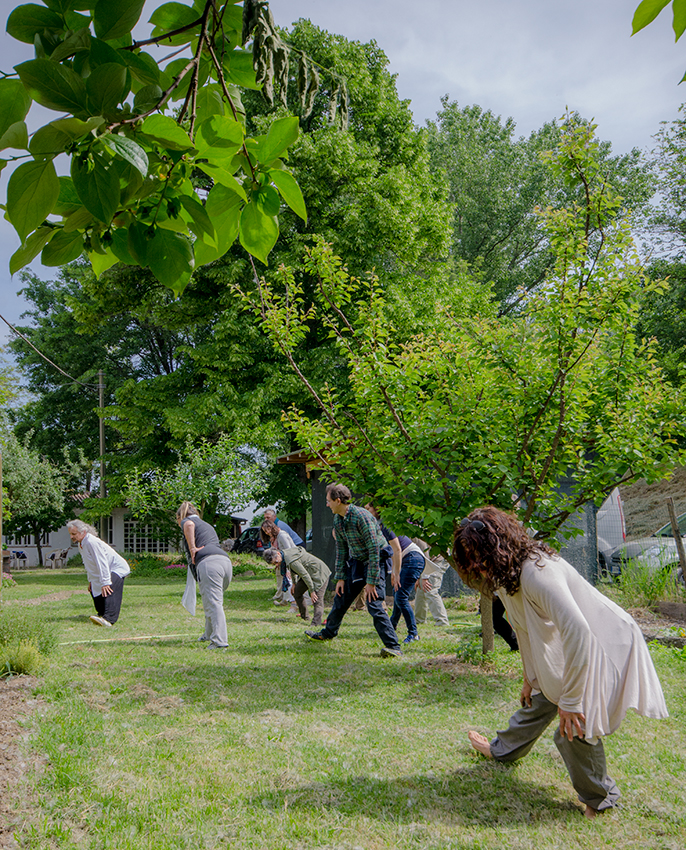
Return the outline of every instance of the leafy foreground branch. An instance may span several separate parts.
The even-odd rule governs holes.
[[[241,48],[256,28],[259,33],[274,27],[267,4],[245,3],[245,10],[229,0],[197,0],[191,5],[170,1],[152,13],[153,38],[133,43],[131,33],[143,10],[146,0],[101,0],[90,5],[79,0],[46,0],[46,7],[30,4],[15,7],[7,22],[7,32],[21,42],[34,45],[36,57],[15,66],[15,74],[0,79],[0,150],[13,149],[26,153],[0,160],[0,169],[21,159],[8,180],[6,212],[22,243],[9,262],[12,274],[40,255],[44,265],[61,266],[86,252],[97,275],[119,262],[150,269],[159,280],[178,294],[187,284],[194,267],[221,257],[237,238],[246,251],[265,263],[279,233],[278,214],[283,201],[305,220],[306,212],[301,190],[282,160],[300,133],[296,116],[274,120],[266,134],[248,137],[239,88],[260,89],[269,75],[257,82],[251,53]],[[25,120],[33,101],[64,116],[48,123],[29,136]],[[153,56],[140,48],[151,44],[190,51],[190,56],[173,59],[162,70]],[[70,177],[58,177],[53,160],[62,154],[70,158]],[[194,190],[199,174],[204,185],[212,185],[204,205]],[[177,118],[165,113],[175,101]]]
[[[600,503],[615,485],[642,477],[652,482],[666,476],[681,456],[676,440],[684,435],[683,405],[677,391],[666,383],[654,359],[653,345],[637,339],[634,330],[643,294],[665,286],[645,278],[626,223],[618,219],[620,200],[600,174],[593,128],[568,121],[561,146],[548,162],[577,191],[579,202],[567,208],[540,211],[556,260],[543,285],[523,298],[520,314],[498,318],[481,285],[464,274],[456,280],[423,332],[404,339],[390,324],[388,305],[376,276],[363,281],[352,278],[327,245],[318,244],[310,253],[304,272],[319,281],[314,305],[305,304],[302,287],[290,270],[281,269],[278,284],[261,283],[259,294],[244,296],[261,314],[266,332],[302,379],[324,415],[316,419],[291,408],[283,417],[303,448],[309,450],[330,473],[383,506],[385,519],[397,530],[421,531],[440,551],[448,552],[457,520],[475,506],[490,503],[515,510],[543,536],[553,535],[584,502]],[[349,388],[312,387],[304,378],[295,353],[310,321],[324,322],[349,366]],[[560,492],[559,481],[572,474],[572,492]]]

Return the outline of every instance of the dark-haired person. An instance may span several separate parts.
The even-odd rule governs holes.
[[[199,583],[205,616],[205,630],[198,640],[208,642],[208,649],[222,649],[228,646],[227,627],[223,604],[224,591],[228,588],[232,578],[232,564],[225,551],[221,548],[216,531],[211,525],[200,518],[198,510],[191,502],[184,501],[177,510],[176,519],[182,529],[189,559],[189,568]]]
[[[350,503],[351,491],[343,484],[331,484],[327,487],[326,503],[334,515],[333,522],[336,544],[336,556],[334,574],[336,586],[332,608],[328,615],[326,625],[320,632],[306,631],[306,636],[312,640],[323,641],[333,639],[337,635],[344,616],[359,594],[363,590],[368,611],[373,619],[376,630],[384,645],[381,651],[382,657],[402,656],[396,633],[384,608],[386,578],[380,566],[380,552],[386,545],[386,541],[375,518],[366,510]]]
[[[301,537],[284,521],[277,517],[276,510],[269,508],[264,511],[264,520],[274,523],[279,529],[289,535],[295,546],[300,546],[305,547],[305,543]]]
[[[119,617],[123,594],[124,579],[131,572],[127,561],[108,544],[99,538],[95,528],[80,520],[76,519],[67,523],[67,528],[72,542],[78,543],[89,582],[88,589],[97,612],[88,619],[97,626],[110,627],[116,623]]]
[[[294,612],[298,610],[291,590],[292,582],[285,563],[281,562],[275,570],[276,590],[272,600],[275,605],[291,605]],[[288,532],[284,532],[273,520],[265,519],[261,526],[263,540],[268,543],[270,547],[282,552],[296,546],[295,542]]]
[[[531,539],[515,516],[491,507],[478,508],[462,521],[454,539],[453,557],[462,581],[487,593],[497,593],[503,602],[518,639],[524,668],[521,707],[511,718],[508,728],[491,741],[473,730],[468,736],[473,747],[485,756],[501,761],[514,761],[526,755],[547,726],[556,720],[555,741],[588,818],[613,807],[621,794],[607,772],[602,738],[618,728],[630,707],[646,717],[661,718],[668,716],[662,691],[641,631],[629,615],[588,583],[573,567],[543,542]]]
[[[321,627],[323,618],[324,596],[331,573],[326,563],[308,552],[301,546],[295,546],[282,552],[275,548],[269,548],[262,554],[266,562],[277,567],[282,563],[298,578],[293,589],[293,595],[300,615],[303,619],[307,619],[307,612],[303,599],[304,593],[308,590],[313,603],[313,617],[310,625]]]

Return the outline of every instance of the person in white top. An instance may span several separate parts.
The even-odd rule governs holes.
[[[498,593],[518,638],[524,671],[520,708],[511,719],[507,730],[499,731],[492,741],[475,731],[468,732],[471,745],[482,754],[500,761],[514,761],[527,754],[552,720],[558,721],[554,739],[588,818],[613,807],[621,795],[614,781],[607,774],[602,737],[617,730],[630,707],[645,717],[663,718],[668,716],[662,690],[641,631],[631,616],[588,583],[573,567],[543,542],[531,539],[515,516],[489,506],[475,510],[461,522],[454,539],[453,558],[463,582],[486,593]]]
[[[96,625],[109,627],[118,621],[122,601],[124,580],[130,572],[130,568],[126,560],[110,546],[98,537],[96,529],[77,518],[66,524],[72,542],[78,543],[89,582],[88,588],[93,600],[97,615],[91,615],[90,620]]]

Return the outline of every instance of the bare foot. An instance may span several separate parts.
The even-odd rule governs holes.
[[[591,819],[595,818],[597,815],[597,811],[591,807],[587,805],[585,810],[584,813],[584,817]]]
[[[475,750],[479,752],[487,758],[492,758],[490,743],[486,737],[475,731],[469,731],[468,736],[470,742]]]

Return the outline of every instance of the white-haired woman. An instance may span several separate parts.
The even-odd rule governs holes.
[[[227,626],[223,605],[223,595],[232,580],[232,564],[225,551],[221,548],[216,531],[211,525],[201,519],[197,508],[188,501],[184,501],[177,510],[176,519],[183,532],[189,559],[189,568],[198,582],[200,587],[206,621],[205,629],[199,640],[208,642],[208,649],[222,649],[228,646]]]
[[[124,558],[105,542],[98,537],[96,528],[80,520],[76,519],[69,522],[67,526],[72,542],[78,544],[89,582],[88,587],[97,613],[90,616],[91,622],[98,626],[110,627],[116,623],[119,617],[123,593],[124,579],[130,572],[130,567]]]

